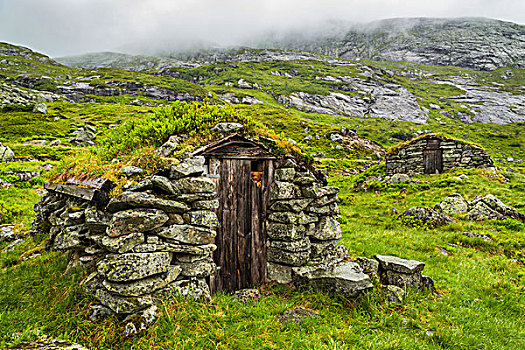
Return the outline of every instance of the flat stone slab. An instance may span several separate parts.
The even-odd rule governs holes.
[[[151,194],[139,192],[125,192],[116,198],[111,199],[107,207],[108,211],[112,212],[135,208],[151,208],[163,210],[168,213],[181,213],[190,209],[188,206],[182,203],[157,197]]]
[[[23,342],[19,344],[9,348],[8,349],[42,350],[88,350],[88,349],[78,344],[63,340],[59,339],[43,339],[39,340],[27,342]]]
[[[171,254],[166,252],[156,252],[154,253],[129,253],[117,255],[109,255],[98,263],[97,267],[99,274],[105,276],[109,281],[118,282],[123,282],[137,280],[157,274],[167,272],[171,261]]]
[[[420,272],[424,269],[425,263],[413,260],[408,260],[400,258],[394,256],[390,256],[376,255],[375,258],[379,263],[381,269],[388,271],[393,271],[408,274],[412,274]]]
[[[350,261],[348,261],[329,266],[321,264],[319,265],[296,268],[292,268],[294,283],[314,289],[320,289],[326,292],[334,293],[346,297],[355,297],[366,290],[373,287],[370,277],[362,272],[359,265]]]

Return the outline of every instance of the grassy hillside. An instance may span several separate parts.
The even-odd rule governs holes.
[[[483,86],[491,86],[494,91],[522,95],[525,78],[523,71],[506,69],[489,72],[401,63],[363,61],[353,62],[332,60],[227,62],[205,64],[195,68],[172,68],[134,73],[114,69],[82,70],[63,66],[39,54],[2,44],[11,54],[0,61],[0,80],[23,90],[57,92],[58,86],[82,82],[107,87],[115,82],[138,83],[201,96],[210,93],[217,104],[226,93],[239,98],[250,96],[262,102],[254,105],[238,104],[232,108],[243,112],[285,140],[292,139],[308,154],[322,152],[326,157],[317,159],[317,166],[328,171],[330,185],[340,186],[342,241],[352,256],[394,255],[427,263],[424,273],[435,279],[436,294],[409,291],[403,305],[387,306],[379,286],[356,300],[345,300],[336,296],[298,290],[290,286],[260,285],[262,301],[245,305],[226,295],[218,294],[209,302],[174,299],[159,301],[159,320],[143,336],[124,340],[119,320],[89,321],[91,300],[81,293],[79,285],[86,275],[82,270],[66,271],[68,254],[45,251],[46,237],[27,237],[33,215],[32,207],[41,196],[42,183],[63,159],[80,159],[88,153],[86,149],[69,143],[73,131],[88,122],[97,128],[97,143],[122,123],[144,120],[172,102],[140,95],[90,96],[79,102],[60,100],[47,102],[48,114],[32,113],[32,106],[1,106],[0,111],[0,142],[11,147],[17,156],[27,160],[0,164],[0,180],[12,181],[8,171],[38,171],[43,173],[29,183],[16,182],[12,188],[0,188],[0,225],[12,224],[23,242],[9,248],[11,242],[0,242],[0,348],[47,336],[75,341],[91,349],[364,349],[525,349],[523,320],[525,316],[525,224],[514,220],[471,222],[458,214],[456,223],[434,229],[408,228],[396,219],[404,210],[417,205],[430,207],[454,191],[469,199],[491,193],[521,212],[525,212],[525,163],[510,160],[525,159],[525,128],[523,123],[500,124],[464,123],[458,120],[458,113],[469,114],[463,103],[450,98],[462,93],[461,87],[449,84],[435,84],[436,80],[467,78]],[[365,148],[338,147],[328,136],[343,127],[353,130],[387,148],[427,131],[443,133],[482,145],[496,160],[499,171],[463,170],[437,175],[414,177],[415,183],[388,186],[377,177],[385,177],[380,159]],[[419,106],[428,109],[429,118],[426,124],[338,114],[322,114],[284,107],[277,98],[299,92],[324,96],[335,92],[350,96],[357,94],[346,84],[316,78],[344,76],[375,84],[398,84],[414,95]],[[312,308],[319,316],[297,324],[282,325],[275,316],[295,307]],[[29,88],[18,85],[25,74],[41,83]],[[59,147],[35,145],[35,140],[62,141]],[[465,231],[489,236],[491,240],[464,236]],[[240,78],[261,88],[239,88]],[[366,191],[358,190],[359,184],[374,177]],[[469,178],[461,181],[454,178],[465,173]]]

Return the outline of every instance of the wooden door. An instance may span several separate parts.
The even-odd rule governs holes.
[[[209,172],[217,174],[219,207],[217,213],[219,224],[215,241],[217,249],[213,254],[214,261],[219,267],[217,273],[210,277],[210,288],[213,293],[219,291],[229,292],[254,286],[264,282],[266,275],[266,243],[264,221],[268,202],[269,186],[273,172],[271,160],[226,159],[209,159]]]
[[[438,149],[432,149],[428,150],[424,150],[424,170],[425,174],[429,174],[442,173],[443,169],[442,160],[442,150]]]

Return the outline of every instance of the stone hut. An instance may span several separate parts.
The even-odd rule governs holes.
[[[409,141],[402,145],[391,149],[386,155],[386,175],[392,175],[398,173],[411,175],[420,174],[430,174],[441,173],[458,167],[467,168],[487,168],[494,167],[494,163],[490,157],[482,147],[459,140],[434,134],[427,134]]]
[[[37,203],[34,229],[49,232],[51,249],[73,252],[71,265],[82,265],[89,275],[83,282],[84,289],[101,303],[94,307],[94,313],[114,314],[127,321],[132,333],[148,326],[155,314],[155,299],[173,294],[209,299],[211,292],[230,292],[259,285],[267,281],[292,282],[352,297],[373,286],[370,279],[357,263],[349,261],[347,248],[337,245],[342,233],[338,221],[338,188],[325,186],[323,178],[300,159],[282,155],[267,139],[239,134],[223,135],[218,140],[195,151],[180,162],[149,176],[142,177],[139,169],[125,169],[131,183],[119,194],[109,199],[112,183],[106,179],[86,180],[71,178],[61,182],[45,184],[48,194]]]

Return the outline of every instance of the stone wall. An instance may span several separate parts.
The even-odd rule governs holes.
[[[336,218],[339,214],[339,209],[337,204],[339,188],[335,187],[323,186],[310,171],[297,169],[290,160],[277,164],[271,189],[270,202],[266,225],[267,235],[267,279],[289,284],[293,278],[293,268],[318,263],[327,263],[348,257],[348,252],[345,246],[337,246],[339,240],[342,236],[340,226]]]
[[[51,247],[56,250],[73,252],[73,263],[83,265],[90,274],[83,283],[84,289],[99,301],[100,305],[94,306],[94,314],[115,314],[122,319],[130,320],[126,326],[131,334],[145,328],[154,319],[155,311],[154,298],[165,293],[171,293],[199,298],[210,298],[210,290],[204,279],[217,270],[210,254],[217,248],[213,243],[218,222],[214,211],[218,206],[215,183],[204,174],[204,157],[197,157],[170,169],[169,174],[151,176],[126,189],[123,193],[112,199],[104,207],[88,201],[70,195],[51,190],[35,207],[37,214],[33,227],[40,231],[49,231]]]
[[[466,168],[484,168],[493,167],[494,163],[488,154],[481,148],[477,146],[462,143],[452,139],[441,140],[439,149],[442,150],[443,168],[443,172],[459,167]],[[398,173],[411,175],[420,174],[424,174],[424,162],[423,153],[427,146],[427,141],[434,138],[429,137],[418,140],[402,148],[391,154],[386,154],[386,175],[392,175]]]

